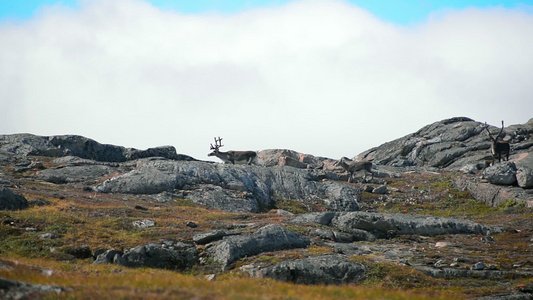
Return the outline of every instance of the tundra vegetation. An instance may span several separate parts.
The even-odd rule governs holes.
[[[365,183],[348,183],[340,170],[337,178],[334,173],[319,173],[327,169],[328,160],[317,175],[308,175],[314,187],[333,190],[327,195],[347,192],[337,186],[362,190],[357,194],[358,211],[404,216],[450,218],[474,222],[488,228],[503,227],[502,231],[429,235],[389,232],[362,234],[357,230],[343,232],[330,224],[334,214],[351,213],[340,210],[327,218],[330,209],[322,201],[301,201],[288,193],[273,196],[273,206],[262,206],[258,212],[230,211],[210,208],[187,196],[195,191],[185,183],[179,192],[140,193],[98,192],[93,188],[116,178],[126,178],[146,161],[137,159],[130,162],[100,163],[111,169],[103,173],[98,169],[96,177],[86,176],[82,181],[60,180],[43,176],[44,171],[67,170],[58,158],[36,153],[20,157],[0,153],[0,185],[27,199],[27,208],[12,210],[0,210],[0,297],[40,299],[334,299],[467,299],[498,294],[531,296],[533,267],[533,210],[514,193],[499,204],[489,205],[473,197],[471,189],[459,187],[457,183],[465,177],[475,180],[482,174],[467,175],[457,169],[401,168],[384,175],[388,167],[380,164],[373,179]],[[297,284],[254,275],[260,270],[281,270],[284,263],[304,262],[308,258],[330,257],[345,256],[346,262],[362,266],[365,275],[353,282],[344,284]],[[123,253],[138,246],[153,243],[167,248],[168,240],[192,244],[198,251],[197,261],[189,267],[177,270],[148,267],[130,267],[116,263],[95,264],[95,253],[102,249],[114,249]],[[220,239],[224,235],[226,241],[246,243],[243,239],[232,238],[252,236],[261,229],[273,224],[309,240],[308,247],[286,248],[235,257],[224,269],[208,252],[218,244],[208,237],[200,241],[198,236],[207,232]],[[243,171],[262,170],[266,167],[217,165],[218,170]],[[244,186],[231,181],[223,185],[238,191],[236,198],[251,197]],[[273,167],[273,172],[288,176],[283,170],[292,166]],[[387,186],[387,193],[372,193],[377,186]],[[208,188],[217,183],[221,180],[210,176]],[[293,222],[299,216],[311,218],[306,222]],[[134,152],[149,162],[153,159],[140,152]],[[39,288],[25,290],[23,283]],[[300,178],[303,173],[291,171],[294,177]],[[474,132],[481,134],[484,128],[479,125]],[[306,165],[315,166],[320,164],[312,160]],[[426,150],[411,148],[422,154]],[[195,168],[202,163],[190,162]],[[478,151],[489,151],[487,146]],[[394,163],[403,163],[399,157]],[[373,161],[386,161],[378,157]],[[14,282],[20,285],[12,289]],[[302,172],[316,172],[308,169]]]

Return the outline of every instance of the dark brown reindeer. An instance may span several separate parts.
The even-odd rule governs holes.
[[[339,166],[346,170],[349,174],[348,183],[350,183],[352,178],[353,178],[354,174],[362,170],[366,171],[365,172],[363,179],[363,183],[366,179],[366,176],[367,172],[371,174],[373,179],[372,165],[372,161],[369,160],[357,161],[354,162],[345,157],[343,157],[333,165],[338,166]]]
[[[257,153],[254,151],[232,151],[222,152],[218,150],[224,146],[221,144],[222,138],[218,137],[218,140],[215,136],[215,147],[210,143],[210,150],[213,150],[213,152],[209,153],[208,156],[215,156],[222,160],[224,163],[239,164],[246,164],[250,165],[254,162],[257,157]]]
[[[502,119],[502,128],[498,135],[495,137],[493,137],[488,128],[489,127],[485,121],[485,126],[484,128],[486,129],[491,140],[491,152],[493,157],[492,160],[492,165],[494,165],[496,157],[497,159],[498,157],[498,162],[501,162],[502,156],[505,153],[506,157],[507,162],[509,160],[510,150],[510,144],[507,142],[497,140],[500,139],[504,129],[504,122]]]

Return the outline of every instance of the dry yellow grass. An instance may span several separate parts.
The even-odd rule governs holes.
[[[55,294],[44,295],[44,299],[448,299],[452,296],[458,300],[458,294],[441,291],[436,292],[408,291],[385,289],[381,286],[373,287],[364,287],[352,285],[342,286],[315,286],[297,285],[265,279],[244,278],[240,276],[229,276],[213,281],[208,281],[201,276],[186,275],[170,271],[144,268],[133,269],[112,265],[92,265],[87,262],[68,263],[64,262],[52,262],[40,259],[25,259],[21,258],[16,260],[7,260],[3,264],[17,266],[11,269],[7,267],[0,268],[0,277],[32,283],[68,287],[72,289],[59,295]],[[52,275],[43,275],[43,269],[52,271]]]

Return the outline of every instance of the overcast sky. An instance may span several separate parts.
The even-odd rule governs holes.
[[[29,133],[40,135],[78,134],[106,143],[142,149],[171,144],[181,153],[205,160],[214,136],[224,137],[224,150],[257,150],[281,148],[332,158],[352,157],[368,149],[413,132],[428,124],[451,117],[464,116],[498,126],[503,119],[507,125],[527,122],[533,115],[533,3],[529,1],[411,1],[406,7],[377,5],[388,1],[181,1],[104,0],[68,1],[21,1],[21,6],[0,3],[0,134]],[[204,5],[187,6],[187,2]]]

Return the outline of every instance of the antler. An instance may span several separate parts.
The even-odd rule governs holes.
[[[491,134],[488,128],[489,126],[485,121],[485,127],[484,127],[487,131],[491,140],[494,141],[496,141]]]
[[[210,150],[220,150],[218,149],[224,146],[221,144],[222,138],[218,137],[218,140],[217,137],[214,137],[215,145],[214,147],[211,143],[210,146]]]
[[[488,128],[489,127],[485,121],[485,127],[484,127],[487,131],[491,140],[495,142],[498,140],[503,132],[504,128],[504,122],[502,119],[502,127],[499,133],[496,137],[496,138],[493,137],[490,132]]]
[[[502,128],[500,132],[496,138],[496,141],[498,139],[503,132],[504,128],[504,122],[502,119]]]

